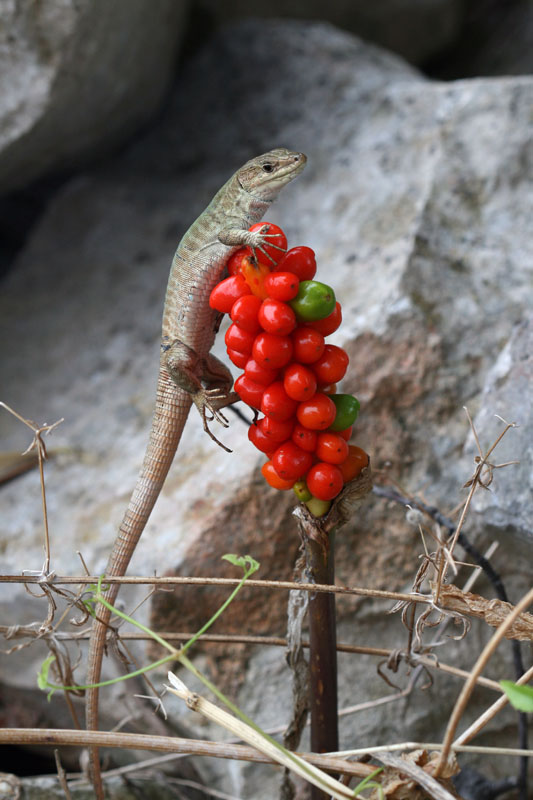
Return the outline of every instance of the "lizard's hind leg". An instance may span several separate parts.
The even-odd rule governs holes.
[[[189,393],[201,416],[205,432],[220,446],[228,452],[232,452],[215,437],[209,428],[209,423],[215,420],[225,427],[230,426],[227,418],[221,413],[220,409],[236,402],[240,399],[236,393],[230,391],[233,383],[233,378],[229,370],[221,361],[211,354],[204,358],[200,357],[193,349],[179,340],[175,340],[164,355],[165,364],[172,378],[178,386]]]

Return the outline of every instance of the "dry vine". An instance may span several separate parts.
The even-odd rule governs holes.
[[[247,580],[248,590],[298,591],[300,599],[309,594],[355,595],[395,601],[392,611],[400,610],[407,633],[407,646],[399,651],[338,642],[337,649],[344,652],[363,653],[385,658],[377,669],[388,684],[394,685],[385,670],[395,672],[401,662],[406,663],[412,674],[409,685],[395,694],[340,710],[340,714],[352,713],[384,703],[394,702],[412,691],[419,675],[441,670],[462,679],[464,684],[450,717],[443,746],[407,742],[397,748],[405,753],[421,747],[421,754],[406,756],[401,760],[381,751],[397,749],[391,746],[327,755],[304,754],[311,764],[347,776],[365,777],[375,769],[373,765],[345,760],[357,754],[371,756],[388,765],[381,784],[387,798],[403,796],[395,793],[411,782],[413,793],[418,787],[435,800],[452,797],[445,781],[454,770],[453,755],[457,752],[483,749],[465,745],[507,703],[503,695],[474,723],[454,740],[457,727],[475,684],[480,683],[499,692],[498,684],[482,676],[482,670],[502,637],[533,640],[533,615],[526,613],[526,608],[533,600],[533,589],[516,606],[501,600],[490,600],[470,592],[471,582],[462,590],[446,581],[450,569],[455,575],[460,564],[455,555],[455,548],[461,536],[474,493],[479,489],[488,489],[494,478],[494,471],[517,462],[495,464],[490,460],[497,445],[515,423],[509,423],[485,453],[471,419],[468,415],[478,453],[473,474],[465,484],[469,491],[452,534],[447,538],[436,513],[431,527],[421,514],[410,512],[423,537],[425,551],[410,593],[284,581]],[[28,591],[36,585],[47,609],[44,619],[28,625],[1,626],[0,631],[12,645],[7,654],[30,646],[33,641],[44,641],[55,657],[57,680],[63,685],[74,685],[79,656],[73,658],[67,646],[68,641],[78,642],[86,638],[87,609],[84,604],[86,587],[98,579],[87,574],[80,576],[58,576],[51,569],[51,555],[44,476],[44,463],[47,453],[42,437],[59,424],[37,426],[2,403],[3,407],[34,431],[30,449],[36,450],[41,480],[45,559],[42,569],[31,574],[1,576],[1,582],[23,584]],[[162,750],[175,755],[206,754],[224,758],[264,761],[269,760],[252,748],[241,745],[133,734],[89,732],[80,730],[6,729],[0,732],[0,743],[95,744],[110,746]],[[455,639],[467,637],[472,616],[498,628],[469,673],[438,661],[432,649],[444,645],[443,626],[450,622],[461,628]],[[177,585],[238,585],[237,579],[128,576],[113,581],[161,588]],[[287,640],[277,637],[245,635],[203,634],[202,642],[236,642],[286,646]],[[135,661],[126,647],[126,640],[143,638],[142,634],[121,631],[118,627],[114,632],[114,645],[125,663]],[[309,643],[302,638],[300,621],[291,656],[301,663],[302,651]],[[59,628],[74,608],[80,615],[70,622],[81,629],[76,632],[65,632]],[[68,778],[57,759],[58,778],[66,796],[70,793]],[[161,632],[162,637],[176,641],[189,640],[191,633]],[[76,726],[80,724],[68,691],[64,693]],[[533,668],[524,673],[519,683],[525,683],[533,677]],[[526,747],[505,751],[530,756]],[[427,642],[426,631],[438,628],[436,636]],[[429,749],[441,750],[440,755],[428,756]],[[425,539],[435,542],[432,551],[426,547]],[[77,592],[61,587],[78,584]],[[138,771],[141,765],[132,765],[124,770]],[[58,616],[58,601],[66,606]]]

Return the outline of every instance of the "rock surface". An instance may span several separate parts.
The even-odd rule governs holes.
[[[127,785],[122,777],[109,778],[106,782],[106,797],[110,800],[129,800],[133,798],[142,796],[143,800],[173,800],[176,796],[175,785],[168,783],[160,775],[158,779],[150,780],[129,776]],[[63,788],[59,786],[58,781],[52,777],[27,778],[19,781],[15,776],[8,776],[8,778],[15,779],[18,783],[13,782],[14,792],[18,786],[21,795],[1,795],[6,800],[48,800],[62,800],[65,796]],[[94,789],[87,783],[70,789],[72,800],[94,800]],[[188,795],[181,795],[189,800],[193,795],[189,794],[190,789],[186,789]],[[200,798],[199,794],[195,793],[194,798]]]
[[[21,186],[53,169],[63,171],[106,152],[126,139],[153,115],[168,87],[181,34],[181,24],[187,4],[158,0],[156,6],[148,0],[130,0],[126,3],[110,4],[103,0],[68,0],[64,2],[28,3],[23,0],[1,0],[0,63],[0,194]]]
[[[365,0],[334,0],[326,5],[319,0],[311,0],[303,4],[298,0],[284,0],[280,2],[269,0],[256,0],[253,5],[253,15],[260,17],[278,17],[312,19],[327,21],[364,39],[389,49],[405,58],[412,63],[418,64],[445,51],[458,37],[467,4],[462,0],[382,0],[378,3],[369,3]],[[196,4],[218,25],[226,24],[228,20],[250,15],[250,4],[245,0],[227,0],[222,4],[214,0],[201,0]]]
[[[512,547],[517,536],[523,540],[525,553],[530,554],[533,543],[533,442],[532,431],[533,409],[533,318],[528,317],[516,327],[487,376],[481,400],[481,407],[475,419],[476,428],[491,433],[493,441],[506,428],[500,419],[495,419],[496,415],[510,423],[515,423],[518,427],[509,431],[498,447],[494,457],[489,460],[493,463],[517,462],[507,467],[491,471],[493,480],[486,491],[478,491],[473,502],[473,508],[478,525],[498,536],[506,548]],[[467,449],[469,454],[477,453],[471,436]],[[481,478],[490,481],[490,470],[486,470]],[[485,434],[484,450],[491,442]]]
[[[325,25],[265,21],[238,25],[218,35],[184,73],[160,125],[113,162],[72,181],[57,194],[5,285],[2,298],[3,400],[37,421],[67,418],[48,441],[53,456],[46,472],[54,570],[79,573],[76,551],[81,549],[93,575],[102,570],[141,460],[149,427],[158,359],[158,326],[170,260],[180,234],[232,171],[253,154],[282,144],[308,154],[309,167],[272,209],[271,220],[283,223],[291,244],[308,244],[316,250],[320,270],[342,299],[345,324],[331,340],[348,348],[352,363],[342,388],[359,396],[363,409],[353,440],[369,451],[379,482],[387,475],[447,512],[466,496],[461,487],[472,471],[471,455],[462,456],[468,429],[462,406],[467,404],[473,416],[491,400],[484,387],[498,356],[532,306],[530,217],[533,197],[529,109],[533,98],[532,78],[431,83],[398,58]],[[182,575],[235,574],[220,558],[226,552],[249,552],[263,564],[259,578],[289,577],[298,545],[289,499],[265,488],[258,473],[261,461],[248,445],[245,427],[236,420],[222,438],[235,450],[231,457],[216,448],[191,416],[176,461],[132,563],[131,575],[176,570]],[[406,523],[403,510],[375,497],[338,539],[338,582],[400,591],[410,586],[423,551],[417,531]],[[439,675],[430,691],[342,718],[342,748],[415,738],[439,740],[460,688],[460,681]],[[225,648],[225,661],[207,644],[199,661],[263,723],[284,724],[291,691],[280,648]],[[41,567],[42,533],[37,475],[33,472],[3,487],[1,497],[5,541],[0,563],[3,573]],[[394,648],[406,646],[406,634],[397,615],[387,616],[388,603],[339,599],[340,641]],[[284,634],[287,596],[280,592],[263,597],[248,588],[218,625],[218,631]],[[153,622],[159,628],[196,629],[227,593],[185,587],[156,601]],[[340,704],[351,705],[392,692],[375,673],[375,657],[341,655]],[[258,800],[275,795],[278,778],[266,767],[247,766],[233,772],[218,764],[217,787]],[[510,480],[498,511],[508,539],[522,537],[524,490]],[[469,668],[489,632],[477,623],[464,643],[451,641],[438,651],[441,660]],[[2,585],[3,618],[21,623],[45,615],[39,602]],[[512,576],[511,601],[532,578],[526,562],[519,572],[501,547],[494,561],[503,578]],[[33,685],[35,667],[26,650],[7,661],[10,684]],[[479,741],[515,744],[514,719],[509,711]],[[10,449],[26,448],[27,432],[4,413],[0,418],[2,437]],[[487,672],[493,678],[510,675],[508,651],[503,646]],[[486,688],[471,701],[464,723],[492,701],[494,694]],[[486,773],[516,769],[514,764],[479,762]],[[523,391],[518,372],[509,369],[508,394]],[[481,582],[475,590],[490,595],[491,588]],[[132,594],[120,593],[129,608]],[[405,686],[404,673],[393,681]]]

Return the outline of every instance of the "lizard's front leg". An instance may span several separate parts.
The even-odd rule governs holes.
[[[230,391],[233,383],[233,378],[229,370],[221,361],[211,354],[201,358],[191,347],[179,340],[174,340],[165,353],[163,358],[170,375],[176,384],[190,395],[201,416],[204,429],[215,442],[228,452],[232,451],[219,441],[210,430],[208,423],[215,420],[225,427],[229,425],[228,420],[219,410],[241,399],[236,393]]]
[[[265,224],[258,231],[251,231],[238,228],[229,228],[221,230],[218,235],[219,241],[229,246],[251,246],[255,259],[255,250],[257,249],[273,263],[277,263],[275,261],[265,249],[265,245],[278,250],[282,253],[286,252],[285,248],[270,240],[275,239],[281,235],[278,233],[268,233],[269,225]]]

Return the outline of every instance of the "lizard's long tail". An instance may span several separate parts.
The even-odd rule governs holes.
[[[126,511],[105,572],[108,577],[124,575],[139,539],[161,490],[179,443],[191,404],[190,395],[175,385],[165,368],[161,367],[158,380],[156,404],[147,450],[137,482]],[[100,678],[106,634],[111,612],[102,605],[96,608],[97,619],[93,620],[88,659],[87,684],[97,684]],[[86,725],[88,730],[98,730],[98,688],[87,689],[86,708]],[[98,748],[91,748],[91,768],[95,793],[98,800],[104,797],[99,763]],[[107,601],[114,604],[120,584],[111,584],[106,596]]]

